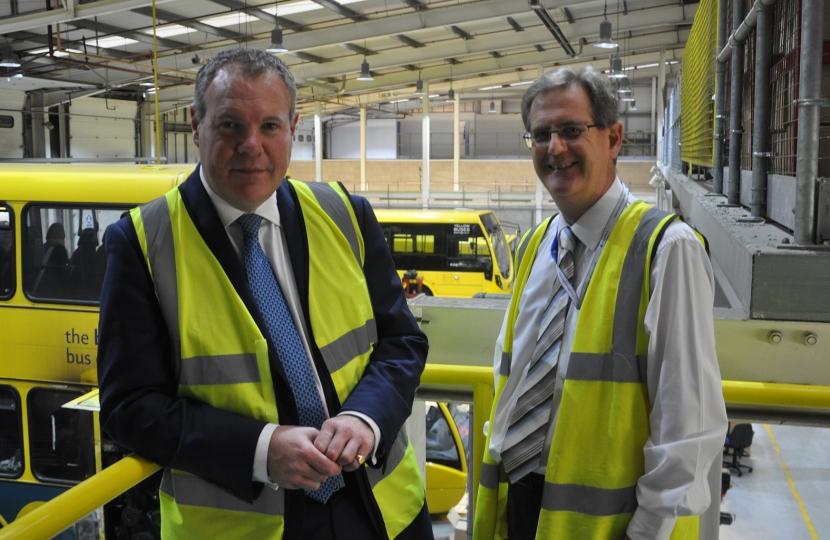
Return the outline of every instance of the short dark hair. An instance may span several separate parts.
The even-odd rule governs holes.
[[[280,76],[288,89],[291,99],[291,106],[289,112],[289,118],[293,120],[297,98],[297,87],[292,75],[283,61],[276,57],[266,52],[254,49],[240,48],[220,52],[198,71],[196,80],[193,103],[196,119],[203,120],[208,110],[205,96],[210,85],[220,69],[230,64],[237,66],[245,77],[252,79],[268,73],[274,73]]]
[[[522,120],[527,131],[530,131],[530,111],[533,101],[539,94],[553,90],[563,90],[573,86],[578,86],[584,89],[588,95],[590,102],[590,111],[593,118],[593,122],[602,127],[609,127],[617,123],[619,117],[618,106],[613,90],[605,77],[591,66],[585,66],[576,73],[571,67],[564,67],[548,72],[534,82],[527,90],[523,98],[521,106]]]

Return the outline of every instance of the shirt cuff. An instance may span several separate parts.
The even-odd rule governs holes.
[[[631,540],[669,540],[676,521],[676,517],[666,518],[660,516],[640,505],[635,511],[629,524],[627,530],[627,534]]]
[[[374,420],[368,416],[358,411],[347,410],[339,412],[338,416],[343,415],[349,415],[357,417],[367,423],[372,430],[374,435],[374,446],[372,450],[371,455],[366,458],[370,465],[376,465],[377,463],[375,456],[381,439],[380,429]]]
[[[278,425],[269,423],[263,429],[259,437],[255,451],[253,471],[253,481],[261,482],[274,489],[278,489],[279,486],[270,479],[268,475],[268,454],[271,438]]]

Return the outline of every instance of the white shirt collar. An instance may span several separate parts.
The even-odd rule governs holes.
[[[246,213],[233,206],[218,195],[211,187],[206,179],[204,167],[200,167],[200,178],[216,210],[224,228],[226,228],[237,220],[241,216]],[[280,226],[280,217],[276,202],[276,193],[274,192],[271,196],[256,209],[253,213],[262,217],[277,226]]]
[[[593,206],[586,211],[571,227],[572,230],[581,243],[591,250],[595,250],[600,242],[603,231],[610,218],[613,213],[622,191],[623,186],[619,178],[616,177],[608,189]]]

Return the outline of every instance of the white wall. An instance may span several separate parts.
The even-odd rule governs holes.
[[[291,160],[309,161],[314,160],[314,117],[310,118],[302,118],[298,121],[295,132]]]
[[[367,159],[395,159],[397,155],[396,143],[397,139],[397,121],[393,119],[375,119],[367,121],[366,147]],[[333,128],[331,135],[331,159],[360,159],[360,126],[359,121]]]
[[[92,97],[73,100],[69,110],[70,114],[70,153],[72,158],[96,158],[104,160],[110,158],[135,157],[136,133],[134,120],[136,115],[136,103],[122,100],[106,100],[102,98]]]
[[[0,128],[0,158],[21,158],[24,154],[23,146],[24,142],[23,137],[23,120],[21,112],[25,104],[26,96],[25,92],[12,90],[0,90],[0,109],[5,109],[0,111],[0,115],[13,117],[14,126],[11,128]]]

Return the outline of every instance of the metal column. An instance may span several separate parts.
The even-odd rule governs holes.
[[[367,126],[367,110],[365,106],[360,106],[360,172],[361,176],[360,181],[360,188],[363,192],[367,189],[366,174],[366,160],[367,146],[366,142]]]
[[[723,194],[723,168],[724,124],[725,106],[726,68],[725,62],[716,61],[716,88],[715,95],[716,109],[714,143],[714,163],[713,192],[717,194]],[[724,0],[719,0],[718,31],[718,56],[726,44],[728,35],[727,23],[728,15],[728,3]]]
[[[314,136],[315,172],[315,182],[322,182],[322,144],[323,140],[322,119],[322,106],[320,101],[315,101],[314,126]]]
[[[423,85],[424,93],[422,103],[423,112],[422,123],[422,209],[428,209],[430,187],[430,135],[429,82],[424,80]]]
[[[751,214],[753,218],[762,218],[766,215],[767,191],[767,181],[770,164],[771,95],[770,78],[773,22],[773,7],[758,3],[755,7],[757,14],[755,66],[755,99],[754,104],[752,176],[751,205]]]
[[[744,53],[744,45],[741,41],[732,45],[731,73],[730,134],[728,204],[740,205],[741,154],[742,132],[743,63]],[[733,25],[734,31],[738,30],[744,17],[744,0],[733,0]]]
[[[794,239],[797,244],[816,244],[816,217],[819,138],[823,42],[823,16],[824,2],[820,0],[803,0],[802,11],[802,27],[801,46],[797,148],[796,193]]]

